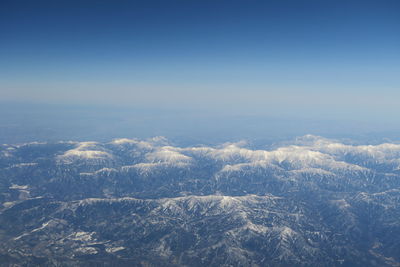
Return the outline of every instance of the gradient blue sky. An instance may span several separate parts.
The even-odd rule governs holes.
[[[400,78],[400,1],[281,0],[277,1],[166,1],[62,1],[37,1],[1,0],[0,6],[0,99],[4,102],[97,105],[184,110],[206,110],[218,113],[312,118],[399,120]]]

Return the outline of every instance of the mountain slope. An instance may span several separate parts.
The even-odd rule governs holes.
[[[56,264],[72,265],[151,266],[362,266],[400,266],[400,244],[397,237],[400,233],[400,144],[383,144],[374,146],[352,145],[309,135],[272,150],[250,149],[243,143],[229,143],[216,147],[199,146],[189,147],[176,147],[159,137],[146,140],[118,139],[108,143],[82,142],[34,143],[0,146],[0,263],[21,265],[36,264],[52,266]]]

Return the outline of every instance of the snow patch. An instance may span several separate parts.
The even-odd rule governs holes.
[[[9,188],[9,189],[20,190],[26,190],[28,189],[28,185],[22,185],[12,184]]]
[[[63,162],[64,163],[72,163],[76,161],[77,160],[106,160],[111,159],[113,158],[112,154],[108,152],[103,148],[99,146],[97,142],[80,142],[75,148],[67,151],[63,154],[59,156],[58,155],[58,160]]]
[[[107,253],[113,253],[126,249],[125,247],[120,246],[118,247],[109,247],[105,249]]]

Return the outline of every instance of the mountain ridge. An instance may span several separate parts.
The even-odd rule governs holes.
[[[146,140],[130,139],[116,139],[108,143],[92,142],[76,142],[34,143],[0,146],[0,258],[5,265],[12,264],[23,266],[28,264],[78,266],[95,266],[102,264],[109,266],[322,266],[400,266],[400,243],[396,237],[400,232],[400,172],[400,145],[393,143],[377,145],[347,145],[337,141],[309,135],[270,150],[246,148],[245,142],[223,144],[215,147],[203,146],[176,147],[170,144],[165,138],[159,137]]]

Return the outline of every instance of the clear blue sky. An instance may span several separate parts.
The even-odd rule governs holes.
[[[62,1],[38,1],[1,0],[0,5],[0,100],[10,102],[93,105],[103,105],[162,109],[203,110],[235,114],[253,114],[280,117],[328,118],[397,119],[400,107],[400,1],[281,0],[273,1],[196,1],[192,0],[134,1]]]

